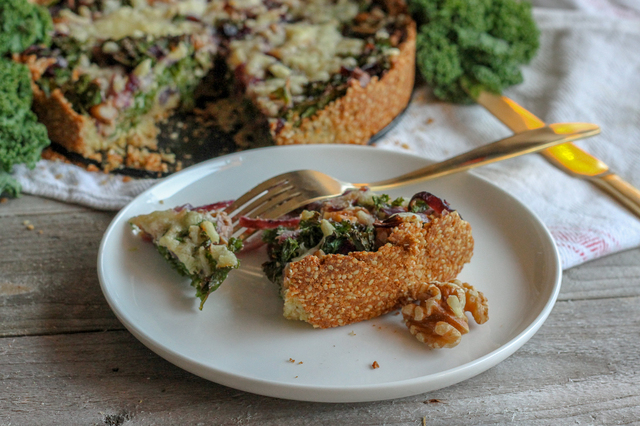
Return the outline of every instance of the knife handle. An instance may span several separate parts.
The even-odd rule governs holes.
[[[597,176],[589,179],[595,184],[603,190],[611,195],[628,208],[640,217],[640,191],[614,173],[610,173],[603,176]]]

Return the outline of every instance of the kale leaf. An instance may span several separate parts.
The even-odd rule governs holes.
[[[418,67],[425,79],[431,86],[436,97],[442,100],[460,103],[469,103],[473,102],[467,91],[488,90],[497,93],[512,85],[521,83],[523,79],[519,66],[529,63],[539,47],[539,31],[533,19],[530,2],[515,0],[409,0],[410,11],[420,26],[417,38],[416,59]]]
[[[0,57],[12,53],[19,53],[36,44],[49,44],[51,40],[51,34],[53,30],[53,25],[52,20],[48,12],[45,8],[29,2],[28,0],[0,0]]]
[[[180,275],[187,277],[191,280],[191,286],[196,289],[196,295],[201,301],[199,308],[201,311],[210,293],[218,289],[227,277],[230,271],[239,267],[239,262],[236,266],[219,268],[216,261],[207,250],[206,257],[209,262],[212,272],[210,275],[205,275],[201,272],[190,273],[183,263],[169,250],[165,247],[160,245],[155,245],[157,250]],[[241,249],[242,245],[241,240],[234,239],[233,246],[230,241],[229,248],[232,252]],[[240,241],[240,246],[235,242]]]
[[[285,266],[289,261],[297,256],[300,245],[297,239],[293,238],[284,239],[281,243],[275,243],[278,229],[265,231],[263,238],[266,237],[265,241],[274,241],[274,244],[269,244],[269,258],[272,260],[263,263],[263,270],[270,281],[277,283],[281,280]],[[284,230],[284,228],[280,228],[280,232]]]
[[[19,53],[35,44],[50,44],[53,24],[50,16],[45,8],[31,3],[26,0],[0,0],[0,194],[5,193],[11,196],[18,196],[20,192],[20,184],[10,175],[14,165],[24,163],[29,167],[33,168],[41,153],[42,149],[49,144],[46,128],[38,122],[31,109],[32,96],[30,74],[26,66],[12,62],[8,57],[11,53]]]
[[[226,279],[230,271],[239,267],[239,263],[233,267],[217,267],[217,263],[209,252],[207,252],[206,257],[211,263],[213,272],[209,275],[205,277],[192,277],[192,281],[191,285],[196,288],[196,295],[201,301],[199,308],[201,311],[210,293],[218,289],[220,286]]]
[[[354,251],[375,251],[375,231],[373,227],[351,222],[346,220],[339,223],[332,223],[334,230],[333,234],[326,237],[321,247],[326,254],[347,254]]]
[[[263,233],[262,239],[268,246],[268,255],[271,260],[263,264],[263,270],[270,281],[277,283],[281,280],[284,268],[292,259],[301,255],[304,251],[314,247],[319,244],[323,237],[323,235],[320,225],[320,217],[319,213],[314,213],[311,217],[300,221],[298,230],[294,231],[280,226],[276,229],[266,230]]]
[[[10,175],[14,165],[23,163],[32,169],[40,157],[42,149],[50,144],[46,129],[42,124],[38,123],[35,115],[31,110],[32,95],[29,71],[25,65],[20,64],[1,58],[0,59],[0,194],[4,192],[12,196],[18,196],[20,192],[20,186]]]

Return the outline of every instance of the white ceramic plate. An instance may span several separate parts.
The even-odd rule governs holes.
[[[560,287],[561,271],[558,253],[548,231],[532,212],[507,193],[469,172],[391,191],[392,196],[409,196],[424,189],[444,198],[472,224],[476,254],[459,277],[485,293],[490,303],[490,320],[480,327],[470,320],[471,330],[454,349],[430,350],[411,336],[398,315],[389,314],[377,319],[335,329],[317,330],[304,323],[284,319],[277,288],[262,275],[260,265],[266,258],[263,250],[242,258],[242,264],[208,300],[201,312],[189,281],[172,270],[151,245],[132,235],[127,220],[133,216],[188,203],[196,206],[237,197],[262,180],[286,171],[313,168],[351,182],[375,181],[392,177],[429,164],[427,160],[412,155],[361,146],[295,146],[252,150],[207,161],[169,177],[136,198],[116,216],[103,237],[98,258],[98,272],[104,296],[121,322],[146,346],[175,365],[214,382],[253,393],[291,399],[324,402],[354,402],[397,398],[421,393],[451,385],[481,373],[508,357],[528,340],[544,322],[555,302]],[[381,366],[375,370],[371,367],[374,360]]]

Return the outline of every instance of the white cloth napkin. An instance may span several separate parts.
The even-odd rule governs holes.
[[[604,161],[616,172],[635,186],[640,186],[640,100],[640,13],[620,0],[616,2],[566,0],[562,3],[540,0],[538,4],[553,7],[535,8],[535,16],[541,30],[541,49],[532,64],[524,68],[525,82],[505,93],[547,122],[578,121],[597,123],[602,127],[602,134],[577,144]],[[604,255],[640,245],[640,220],[590,183],[569,176],[555,168],[538,155],[529,155],[481,168],[475,171],[515,196],[533,210],[549,228],[559,248],[564,269]],[[442,160],[475,147],[511,135],[509,131],[480,106],[458,106],[434,101],[426,88],[416,92],[410,107],[398,126],[376,145],[382,149],[406,150],[433,160]],[[126,180],[119,176],[90,173],[71,165],[41,160],[33,171],[17,166],[14,175],[22,185],[24,192],[107,210],[118,210],[157,180]]]

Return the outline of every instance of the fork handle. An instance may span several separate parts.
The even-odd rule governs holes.
[[[433,164],[401,176],[387,180],[371,183],[354,184],[355,187],[368,187],[374,191],[383,190],[411,183],[432,179],[525,154],[539,151],[555,145],[593,136],[601,132],[598,125],[586,123],[557,123],[519,133],[507,138],[480,147],[439,163]]]

